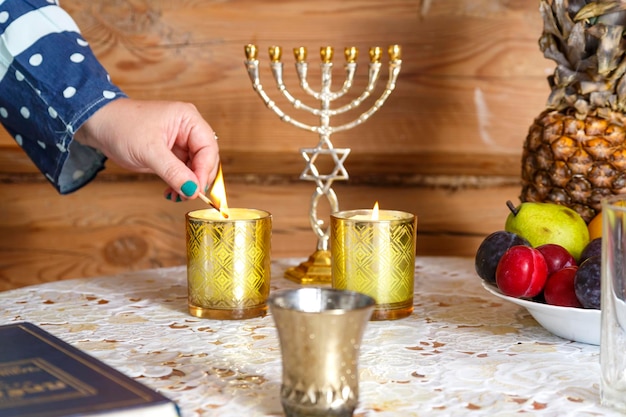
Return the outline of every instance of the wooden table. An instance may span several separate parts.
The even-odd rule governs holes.
[[[354,415],[359,417],[462,416],[492,416],[521,414],[543,416],[616,416],[621,415],[599,406],[599,347],[560,339],[541,328],[523,308],[501,301],[485,291],[474,271],[473,260],[468,258],[426,257],[416,259],[415,312],[403,320],[368,323],[360,355],[360,405]],[[281,356],[272,316],[242,321],[217,321],[195,318],[187,314],[186,274],[184,266],[110,276],[63,281],[0,292],[0,323],[32,322],[175,400],[180,405],[184,417],[203,416],[237,417],[283,416],[279,395],[281,380]],[[272,291],[298,286],[282,277],[285,268],[299,263],[303,259],[280,259],[272,263]]]

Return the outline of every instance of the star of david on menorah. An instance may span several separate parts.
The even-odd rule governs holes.
[[[270,46],[269,51],[270,64],[274,79],[281,93],[295,109],[305,111],[319,117],[319,125],[313,126],[294,119],[281,110],[265,91],[260,81],[258,51],[256,45],[245,45],[246,58],[245,62],[253,87],[268,108],[272,110],[282,120],[302,129],[319,134],[319,140],[316,147],[299,149],[306,163],[305,168],[299,179],[315,182],[316,187],[312,195],[309,215],[312,228],[318,239],[316,251],[305,262],[286,271],[285,277],[293,281],[304,284],[331,283],[331,273],[328,225],[318,217],[318,203],[322,197],[327,199],[332,213],[339,210],[337,195],[332,188],[333,182],[339,180],[348,180],[349,176],[343,164],[351,150],[351,148],[335,148],[330,140],[332,134],[353,128],[363,123],[381,107],[394,89],[401,66],[401,49],[397,44],[388,47],[389,65],[389,76],[385,87],[379,98],[370,107],[350,122],[332,127],[330,123],[331,118],[357,108],[372,94],[378,82],[382,65],[382,49],[378,47],[369,48],[369,75],[367,85],[361,94],[347,103],[334,109],[331,108],[331,103],[346,95],[352,87],[357,67],[358,47],[347,47],[344,52],[346,76],[342,86],[338,91],[331,91],[334,49],[330,46],[320,47],[321,67],[321,85],[319,91],[315,91],[308,83],[307,49],[303,47],[294,48],[295,66],[301,89],[320,103],[319,108],[310,107],[294,97],[288,90],[283,80],[282,48],[278,46]],[[320,173],[315,164],[319,156],[332,158],[334,166],[330,173]]]

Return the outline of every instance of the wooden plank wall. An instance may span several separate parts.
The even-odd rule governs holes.
[[[345,164],[351,180],[334,183],[341,209],[370,208],[377,199],[383,208],[413,211],[419,218],[418,255],[472,255],[485,235],[502,227],[507,212],[505,200],[518,201],[521,147],[529,125],[543,107],[548,94],[546,76],[554,66],[542,56],[536,43],[542,28],[537,1],[519,0],[194,0],[63,0],[62,5],[71,13],[114,80],[133,98],[192,101],[219,134],[224,173],[230,206],[263,208],[274,213],[273,256],[307,257],[315,248],[316,240],[310,227],[308,215],[313,183],[297,179],[305,166],[298,149],[317,145],[318,137],[280,121],[253,92],[243,61],[245,44],[254,43],[260,48],[261,78],[268,92],[287,113],[305,122],[317,122],[281,101],[272,80],[266,52],[271,44],[283,46],[287,86],[298,96],[290,50],[301,45],[309,49],[310,85],[319,86],[319,46],[335,46],[335,88],[343,81],[343,47],[356,45],[361,51],[353,95],[361,93],[367,78],[367,48],[401,44],[403,63],[397,87],[383,108],[362,126],[332,136],[335,146],[353,149]],[[163,182],[153,176],[132,174],[112,165],[89,186],[69,196],[60,196],[47,184],[5,132],[0,132],[0,290],[46,281],[114,273],[120,271],[185,264],[184,213],[204,205],[198,201],[177,204],[162,199]],[[370,107],[383,90],[380,86],[362,108]],[[358,117],[357,111],[336,123]]]

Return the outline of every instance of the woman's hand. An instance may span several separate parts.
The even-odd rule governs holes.
[[[164,194],[167,198],[177,201],[187,198],[195,198],[198,191],[205,191],[214,180],[219,164],[219,151],[215,132],[191,103],[163,101],[142,101],[124,98],[120,98],[103,107],[87,120],[75,134],[75,140],[82,144],[94,147],[120,166],[133,171],[155,173],[169,185]]]

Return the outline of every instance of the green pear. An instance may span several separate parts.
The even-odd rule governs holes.
[[[583,250],[589,242],[589,234],[587,225],[583,218],[575,211],[565,206],[554,203],[524,202],[517,207],[507,200],[507,205],[511,212],[506,219],[505,230],[523,237],[534,247],[550,243],[562,246],[578,261]]]

